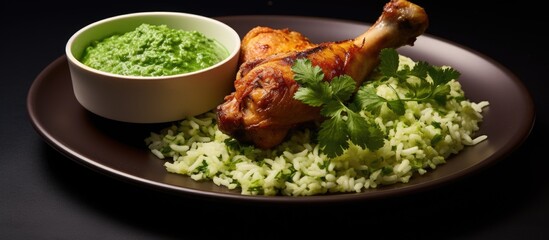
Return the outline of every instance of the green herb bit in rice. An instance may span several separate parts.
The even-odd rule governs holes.
[[[398,74],[388,77],[387,72],[400,73],[418,71],[426,65],[401,55],[396,55],[398,68],[378,70],[369,81],[364,84],[359,91],[367,91],[367,99],[377,101],[374,109],[367,107],[353,111],[365,120],[369,126],[379,132],[379,144],[354,144],[352,137],[341,153],[328,156],[317,139],[318,129],[302,128],[293,132],[285,142],[273,149],[266,151],[239,142],[218,130],[214,111],[179,121],[157,133],[152,133],[144,140],[152,153],[165,161],[165,169],[171,173],[186,175],[197,181],[211,181],[216,185],[239,191],[245,195],[274,195],[303,196],[336,193],[361,192],[365,190],[396,183],[407,183],[414,175],[426,173],[445,163],[451,155],[459,153],[464,147],[477,144],[488,137],[476,134],[483,119],[482,110],[490,104],[486,101],[474,102],[467,99],[457,79],[446,78],[442,82],[434,83],[429,70],[426,75],[402,77]],[[385,52],[395,58],[395,52]],[[356,93],[354,98],[359,98],[360,93]],[[436,69],[450,69],[443,67]],[[430,86],[422,90],[423,86]]]

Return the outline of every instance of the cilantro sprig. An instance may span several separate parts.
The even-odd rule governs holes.
[[[352,143],[358,146],[372,150],[376,150],[384,145],[384,134],[373,120],[360,113],[364,110],[374,113],[379,113],[381,107],[385,105],[396,114],[401,115],[405,113],[404,101],[433,102],[443,105],[449,97],[450,87],[446,84],[451,80],[456,79],[460,76],[459,72],[449,67],[443,68],[431,65],[424,61],[419,61],[411,68],[406,65],[400,67],[399,56],[395,49],[387,48],[380,52],[380,64],[376,70],[380,75],[379,82],[384,82],[391,78],[397,79],[399,85],[407,90],[402,99],[392,86],[387,84],[395,93],[397,99],[387,99],[378,95],[373,84],[363,84],[354,95],[356,83],[349,75],[342,75],[335,77],[329,81],[324,81],[324,74],[320,67],[312,65],[311,61],[307,59],[296,59],[292,67],[295,81],[301,85],[294,95],[294,98],[314,107],[321,107],[320,114],[327,118],[321,123],[318,135],[318,142],[323,152],[329,157],[335,157],[342,154]],[[415,77],[415,81],[408,80]]]
[[[337,76],[329,81],[323,81],[324,77],[321,67],[313,66],[309,59],[297,59],[292,67],[295,81],[301,85],[294,95],[294,98],[314,107],[321,107],[320,114],[328,118],[321,123],[318,135],[318,141],[321,148],[328,157],[334,157],[342,154],[344,150],[349,147],[349,140],[356,145],[373,150],[380,148],[383,144],[383,134],[379,128],[375,123],[371,123],[365,118],[360,115],[359,111],[347,105],[356,88],[356,83],[350,76],[346,75]]]
[[[419,61],[411,68],[407,65],[402,66],[399,70],[399,56],[396,50],[391,48],[385,48],[380,53],[380,63],[377,69],[381,75],[381,82],[388,80],[390,78],[396,78],[399,84],[403,86],[408,90],[403,99],[396,93],[397,99],[387,99],[377,95],[374,87],[370,85],[363,85],[357,92],[354,102],[368,111],[377,113],[384,104],[396,114],[401,115],[405,113],[404,101],[410,101],[427,102],[431,101],[441,105],[445,104],[449,96],[450,90],[450,86],[446,84],[451,80],[456,79],[460,76],[459,72],[452,68],[443,68],[431,65],[424,61]],[[407,81],[411,78],[414,78],[418,81]]]

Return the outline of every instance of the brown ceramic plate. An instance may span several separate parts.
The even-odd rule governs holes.
[[[485,118],[478,133],[488,135],[488,139],[475,146],[467,148],[449,159],[447,163],[424,175],[416,177],[406,184],[396,184],[356,193],[302,197],[270,196],[245,196],[236,191],[217,186],[210,182],[197,182],[186,176],[168,173],[163,166],[164,161],[157,158],[148,151],[144,141],[151,131],[158,131],[165,126],[161,124],[130,124],[110,121],[93,115],[80,106],[73,95],[66,57],[61,56],[42,71],[31,86],[28,96],[27,108],[33,125],[39,134],[54,148],[79,163],[112,177],[151,188],[192,197],[254,202],[283,203],[330,203],[348,201],[355,201],[395,196],[437,187],[476,172],[505,157],[523,143],[528,136],[534,123],[535,113],[532,100],[528,92],[517,77],[493,60],[469,49],[429,35],[424,35],[418,38],[414,46],[399,49],[400,53],[418,60],[424,60],[436,65],[450,65],[462,73],[460,80],[467,96],[474,101],[488,100],[491,104],[484,112]],[[288,27],[301,32],[315,43],[353,38],[370,26],[362,23],[320,18],[280,16],[231,16],[218,18],[234,27],[242,35],[258,24],[278,28]]]

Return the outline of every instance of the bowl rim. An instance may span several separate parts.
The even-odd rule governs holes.
[[[222,65],[226,63],[236,56],[240,51],[241,39],[237,31],[225,23],[216,19],[192,13],[169,11],[148,11],[144,12],[137,12],[117,15],[101,19],[91,23],[81,28],[73,34],[71,36],[68,40],[65,46],[65,54],[69,62],[71,62],[80,68],[93,73],[109,77],[113,77],[130,80],[132,79],[143,80],[157,80],[178,78],[195,75],[205,72]],[[77,37],[83,33],[96,26],[121,19],[144,16],[154,16],[156,15],[189,17],[220,25],[228,30],[235,39],[237,44],[235,48],[231,51],[227,57],[221,61],[208,67],[190,72],[171,75],[159,76],[138,76],[117,74],[99,70],[88,66],[84,64],[74,56],[71,50],[71,47]]]

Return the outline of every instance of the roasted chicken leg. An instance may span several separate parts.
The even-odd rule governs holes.
[[[224,98],[224,102],[217,107],[217,117],[219,129],[240,141],[252,143],[260,148],[271,148],[281,143],[290,129],[304,123],[321,119],[319,108],[308,106],[292,97],[300,86],[293,78],[291,67],[297,58],[309,58],[313,64],[322,68],[327,82],[335,76],[347,74],[355,80],[358,88],[378,64],[380,51],[384,48],[396,48],[406,45],[413,45],[417,37],[424,33],[428,25],[428,18],[423,8],[406,0],[392,0],[384,6],[382,14],[375,23],[362,34],[353,39],[315,44],[299,33],[286,29],[274,29],[260,26],[253,29],[243,37],[241,52],[241,64],[234,83],[235,91]]]

